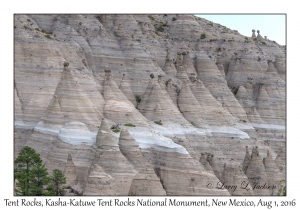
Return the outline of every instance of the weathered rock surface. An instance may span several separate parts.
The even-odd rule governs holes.
[[[265,169],[262,158],[260,155],[257,146],[252,149],[251,159],[245,173],[248,178],[250,182],[255,195],[269,195],[270,193],[268,188],[269,184],[268,180],[268,176]],[[268,187],[261,187],[265,185]]]
[[[66,186],[72,186],[77,184],[77,179],[76,168],[73,162],[71,154],[69,152],[68,156],[67,163],[65,167],[64,174],[66,178]]]
[[[267,153],[267,157],[264,158],[263,161],[268,178],[268,182],[269,186],[276,186],[269,189],[271,194],[272,195],[276,195],[278,194],[279,186],[280,181],[284,180],[285,178],[278,167],[277,164],[268,151]]]
[[[141,152],[139,147],[136,141],[131,137],[129,133],[126,129],[122,129],[120,136],[119,143],[120,150],[125,157],[129,160],[129,162],[133,164],[138,173],[132,182],[130,190],[128,195],[166,195],[166,193],[162,186],[160,181],[156,174],[155,174],[154,170],[147,161]]]
[[[249,196],[254,195],[254,193],[253,189],[249,183],[247,176],[243,173],[242,166],[238,163],[234,161],[232,161],[229,163],[224,165],[224,169],[222,175],[222,183],[218,183],[220,188],[222,187],[227,188],[230,194],[233,195],[238,196],[236,195],[242,196],[240,195]]]
[[[105,173],[99,165],[95,164],[93,164],[92,166],[91,164],[89,175],[86,184],[84,188],[84,195],[116,195],[117,188],[113,178],[109,175]]]
[[[116,185],[116,195],[128,195],[131,183],[137,172],[132,164],[128,162],[128,161],[120,151],[118,144],[114,140],[105,120],[103,119],[98,132],[96,141],[97,149],[93,162],[93,164],[98,164],[105,172],[113,177]]]

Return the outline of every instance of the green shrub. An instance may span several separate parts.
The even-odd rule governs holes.
[[[142,102],[141,101],[141,96],[139,95],[135,95],[135,98],[138,103]]]
[[[281,180],[280,182],[279,180],[279,187],[278,185],[279,189],[277,195],[278,196],[286,196],[286,181],[285,180]]]
[[[204,33],[202,33],[200,37],[200,39],[202,39],[206,38],[206,34]]]
[[[39,28],[35,28],[35,30],[40,31]]]
[[[168,86],[168,84],[171,80],[172,79],[168,79],[165,83],[166,86]]]
[[[167,14],[164,14],[164,16],[167,16]]]
[[[42,33],[48,34],[51,35],[52,33],[53,32],[48,32],[43,29],[42,28]]]
[[[69,65],[69,63],[65,61],[63,65],[64,65],[64,67],[70,66]]]
[[[265,45],[267,43],[263,41],[261,43]]]
[[[133,124],[129,123],[123,125],[125,126],[132,127],[137,127]]]
[[[132,39],[134,39],[134,35],[132,33]]]
[[[252,39],[255,41],[257,41],[257,38]]]
[[[116,128],[111,130],[114,132],[117,133],[121,132],[120,131],[120,130]]]
[[[238,91],[239,87],[235,88],[237,87],[233,87],[233,91],[234,95],[236,95]]]
[[[153,16],[149,15],[147,16],[153,21],[155,21],[155,18]]]
[[[132,196],[136,196],[136,193],[134,192],[132,192],[128,195]]]
[[[26,20],[29,22],[31,22],[31,20],[29,19]]]
[[[196,127],[194,123],[195,122],[191,122],[192,125]]]
[[[277,44],[277,42],[273,40],[272,42],[276,44]]]
[[[161,120],[157,121],[155,121],[153,122],[159,125],[163,125],[161,121]]]
[[[28,28],[25,24],[24,27],[25,29],[29,29]]]
[[[48,34],[44,35],[46,38],[51,39],[51,36]]]
[[[157,28],[155,29],[160,32],[164,32],[164,30],[163,25],[161,25]]]
[[[174,17],[173,16],[172,21],[176,21],[177,19],[178,18]]]
[[[248,37],[245,37],[246,40],[248,40]]]

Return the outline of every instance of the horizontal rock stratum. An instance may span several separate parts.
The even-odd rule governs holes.
[[[242,35],[237,31],[192,15],[112,15],[61,15],[19,14],[14,16],[14,83],[15,157],[24,146],[33,147],[40,155],[49,170],[58,169],[63,171],[67,179],[68,194],[99,195],[238,195],[277,195],[279,189],[258,189],[253,186],[278,186],[280,181],[286,179],[286,94],[286,48],[252,32],[250,27],[248,36]]]

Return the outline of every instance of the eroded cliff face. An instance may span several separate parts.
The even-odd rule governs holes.
[[[286,115],[285,48],[260,36],[246,37],[221,25],[189,15],[169,15],[15,15],[15,59],[14,82],[15,156],[23,146],[31,146],[37,151],[50,170],[57,168],[65,172],[68,186],[73,190],[68,193],[82,193],[86,195],[275,195],[279,190],[253,189],[256,183],[278,186],[278,182],[285,179],[285,163],[286,146],[285,125]],[[238,189],[228,188],[237,185]],[[243,186],[239,183],[250,183]]]

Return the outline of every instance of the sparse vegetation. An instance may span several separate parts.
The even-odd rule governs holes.
[[[194,123],[195,122],[191,122],[192,125],[196,127]]]
[[[217,48],[216,48],[215,52],[220,52],[221,50],[221,48],[219,47]]]
[[[128,195],[131,196],[136,196],[136,193],[134,192],[132,192]]]
[[[265,45],[267,43],[263,41],[261,43]]]
[[[129,123],[123,125],[125,126],[132,127],[137,127],[133,124]]]
[[[44,33],[50,35],[53,33],[51,32],[49,32],[43,29],[42,28],[42,33]]]
[[[28,28],[30,27],[27,27],[25,24],[24,27],[25,29],[29,29]]]
[[[244,38],[247,40],[249,40],[249,38],[247,37]]]
[[[134,39],[134,35],[132,33],[132,39]]]
[[[65,68],[66,67],[69,66],[69,63],[65,61],[63,64]]]
[[[238,91],[239,87],[233,87],[232,90],[233,90],[233,94],[236,95]]]
[[[156,30],[156,34],[158,32],[164,32],[165,30],[164,26],[165,27],[169,27],[170,26],[166,23],[160,22],[159,26],[158,24],[156,24],[154,25]]]
[[[167,16],[167,14],[164,14],[164,16]]]
[[[200,39],[202,39],[206,38],[206,34],[204,33],[202,33],[200,37]]]
[[[155,121],[153,122],[159,125],[163,125],[161,121],[161,120],[157,121]]]
[[[277,196],[286,196],[286,181],[285,180],[281,180],[280,182],[279,180],[279,185],[278,186],[279,190],[278,191]]]
[[[139,95],[135,95],[135,98],[138,104],[141,102],[141,96]]]
[[[40,31],[39,28],[35,28],[35,30]]]
[[[178,18],[174,17],[173,16],[172,21],[176,21],[177,19]]]
[[[147,16],[153,21],[155,21],[155,18],[153,16],[149,15]]]
[[[246,123],[246,120],[243,120],[244,123]]]
[[[116,128],[111,130],[115,133],[119,133],[120,131],[120,130]]]
[[[43,36],[47,37],[45,38],[52,39],[50,35],[48,34],[47,34]]]
[[[252,39],[255,41],[257,41],[257,38]]]
[[[164,30],[163,25],[161,25],[155,29],[157,30],[155,31],[164,32]]]
[[[168,79],[165,83],[166,86],[168,86],[168,84],[171,80],[172,79]]]
[[[276,44],[277,44],[277,42],[273,40],[272,42]]]

